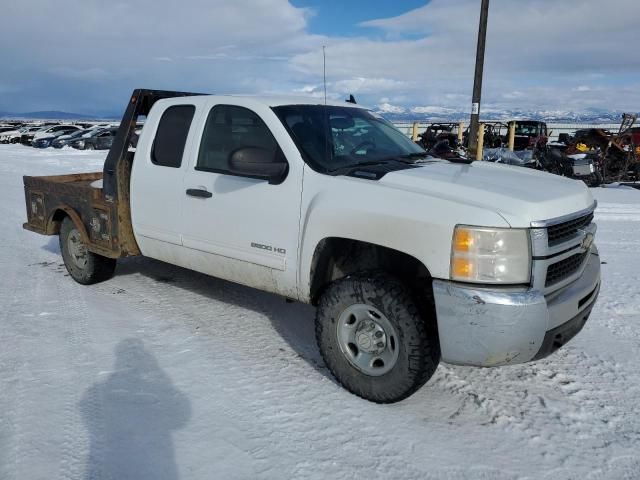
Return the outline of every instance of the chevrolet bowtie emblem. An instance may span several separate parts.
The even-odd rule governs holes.
[[[594,239],[594,234],[590,232],[586,232],[585,238],[582,240],[581,247],[586,251],[588,251],[593,243]]]

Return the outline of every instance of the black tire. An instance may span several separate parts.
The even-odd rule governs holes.
[[[341,279],[329,286],[321,298],[316,317],[316,337],[322,357],[329,369],[340,384],[350,392],[367,400],[377,403],[392,403],[400,401],[413,394],[429,380],[436,370],[440,359],[440,350],[434,318],[423,318],[407,287],[396,279],[382,272],[366,272]],[[385,316],[394,329],[398,341],[393,343],[398,347],[397,359],[389,371],[379,376],[367,375],[355,366],[341,348],[338,331],[339,320],[343,312],[357,304],[372,306]]]
[[[587,183],[589,187],[599,187],[602,183],[602,178],[599,172],[596,172],[591,175],[588,183]]]
[[[90,143],[86,143],[84,147],[84,150],[94,150],[94,145]]]
[[[73,222],[69,217],[65,217],[61,225],[59,237],[60,248],[65,266],[70,276],[77,282],[84,285],[88,285],[107,280],[113,276],[116,265],[116,260],[98,255],[88,251],[80,239],[80,234]],[[73,243],[78,242],[78,246],[83,252],[81,261],[78,261],[70,250],[70,242]]]

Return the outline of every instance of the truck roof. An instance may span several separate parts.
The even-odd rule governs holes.
[[[273,107],[285,105],[325,105],[324,97],[294,96],[296,95],[284,96],[245,95],[195,95],[187,98],[191,99],[202,98],[214,98],[222,100],[230,98],[265,105],[269,107]],[[353,104],[346,101],[337,101],[327,100],[326,105],[357,108],[366,108],[361,105]]]

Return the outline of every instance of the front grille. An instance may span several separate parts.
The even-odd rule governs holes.
[[[586,252],[573,255],[565,259],[551,265],[547,268],[547,272],[545,284],[545,287],[549,287],[564,280],[572,275],[580,268],[590,251],[588,249]]]
[[[548,241],[550,245],[562,242],[564,240],[570,238],[576,234],[578,230],[585,227],[591,223],[594,217],[593,212],[588,214],[566,222],[547,227]]]

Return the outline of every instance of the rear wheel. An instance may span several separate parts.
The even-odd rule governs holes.
[[[80,284],[87,285],[97,283],[108,279],[112,277],[114,273],[116,265],[116,260],[101,256],[91,252],[87,248],[78,229],[69,217],[65,217],[61,225],[59,238],[60,248],[66,269],[71,277]]]
[[[387,274],[374,272],[349,276],[331,285],[322,296],[316,318],[316,336],[321,353],[328,367],[336,378],[348,391],[368,400],[378,403],[393,403],[404,399],[411,395],[427,382],[437,368],[440,354],[437,336],[427,322],[434,319],[425,319],[420,315],[418,307],[403,284]]]

